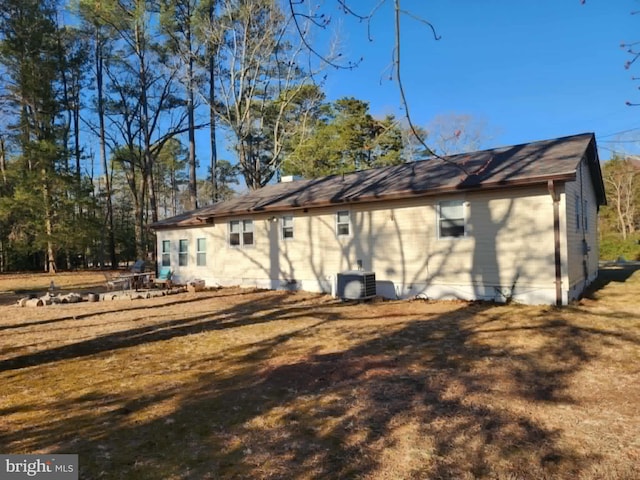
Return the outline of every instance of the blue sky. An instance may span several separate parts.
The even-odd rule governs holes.
[[[435,115],[448,113],[467,114],[484,120],[494,133],[488,147],[513,144],[591,131],[596,133],[602,160],[608,159],[612,151],[639,152],[633,140],[640,137],[640,108],[624,105],[627,100],[640,102],[640,82],[633,83],[631,75],[640,76],[640,62],[634,70],[624,70],[624,63],[630,58],[620,46],[621,41],[640,40],[640,15],[630,15],[634,9],[640,9],[640,2],[632,0],[588,0],[584,6],[576,0],[402,0],[402,7],[431,22],[442,39],[435,41],[428,28],[406,16],[402,20],[402,74],[414,122],[424,127]],[[375,16],[370,26],[375,40],[369,43],[365,25],[331,7],[336,0],[325,0],[326,11],[332,13],[332,23],[338,26],[343,51],[352,59],[364,58],[359,67],[351,71],[329,70],[325,90],[330,101],[348,95],[370,102],[373,115],[391,113],[403,116],[397,85],[388,79],[393,47],[393,2],[389,0]],[[376,2],[372,0],[352,0],[347,4],[363,14]]]

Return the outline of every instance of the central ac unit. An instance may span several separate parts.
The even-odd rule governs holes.
[[[347,300],[359,300],[373,298],[376,294],[376,286],[375,273],[355,270],[342,272],[337,275],[337,290],[336,292],[338,297]]]

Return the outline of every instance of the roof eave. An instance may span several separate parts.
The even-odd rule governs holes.
[[[539,185],[546,185],[549,180],[562,181],[576,181],[576,171],[557,174],[545,175],[520,179],[504,180],[492,182],[486,182],[468,186],[460,184],[453,187],[440,187],[422,191],[401,191],[390,194],[375,195],[351,198],[310,202],[300,205],[281,205],[253,208],[242,210],[223,211],[218,213],[214,212],[207,215],[198,215],[173,224],[155,225],[150,226],[154,230],[162,230],[192,228],[200,226],[212,225],[215,219],[254,214],[284,212],[323,208],[335,206],[368,203],[415,198],[431,197],[444,194],[450,194],[458,192],[469,192],[491,190],[513,187],[521,187]]]

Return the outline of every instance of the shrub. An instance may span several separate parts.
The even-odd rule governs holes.
[[[600,259],[605,260],[615,260],[620,257],[623,257],[627,260],[640,260],[640,234],[629,235],[625,241],[619,236],[614,234],[604,235],[601,240],[600,245]]]

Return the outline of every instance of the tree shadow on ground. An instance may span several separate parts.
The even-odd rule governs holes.
[[[289,292],[275,292],[258,299],[254,298],[225,309],[158,322],[153,324],[106,334],[100,336],[5,359],[0,361],[0,372],[35,366],[62,360],[80,358],[92,355],[170,339],[215,330],[231,329],[249,325],[263,323],[295,316],[308,308],[289,305],[283,300]],[[66,317],[60,320],[77,319],[110,313],[112,312],[101,312],[91,314]],[[279,307],[275,312],[268,315],[252,315],[256,312],[273,309]],[[171,303],[192,303],[198,299],[188,299]],[[51,323],[50,319],[34,323],[40,325]],[[162,309],[153,314],[162,317]],[[149,311],[148,305],[144,310]]]
[[[6,432],[0,436],[0,444],[8,445],[27,434],[32,448],[81,453],[81,478],[173,478],[190,479],[237,478],[341,479],[348,478],[577,478],[599,458],[597,454],[574,450],[561,439],[563,432],[536,419],[529,411],[549,405],[571,405],[577,401],[571,394],[570,379],[596,357],[594,346],[612,340],[610,331],[579,327],[565,320],[560,310],[542,310],[524,325],[509,322],[495,305],[479,303],[467,304],[438,315],[410,318],[398,330],[382,332],[345,350],[326,353],[309,347],[304,355],[281,356],[302,335],[314,335],[318,328],[343,319],[339,309],[318,306],[312,314],[317,321],[299,330],[278,333],[255,343],[232,346],[214,355],[193,359],[190,368],[200,373],[189,384],[159,384],[156,389],[127,397],[88,393],[81,398],[74,421],[53,419],[45,426],[21,432]],[[109,340],[110,348],[120,348],[223,327],[219,319],[191,318],[180,324],[161,325],[156,332],[127,331]],[[226,328],[296,317],[301,311],[288,304],[264,317],[245,318],[249,308],[261,308],[254,302],[229,309]],[[129,420],[140,412],[169,400],[172,411],[147,421]],[[525,345],[509,342],[509,336],[519,332],[532,340]],[[354,320],[353,306],[345,305],[345,319]],[[282,299],[276,294],[267,303],[274,308]],[[67,413],[70,405],[62,401],[55,408]],[[634,337],[612,339],[639,345]],[[36,403],[22,406],[25,412],[37,408]],[[100,404],[100,414],[91,407]],[[15,362],[8,368],[20,368]]]
[[[636,271],[640,269],[640,263],[629,263],[631,264],[619,263],[621,264],[609,265],[600,267],[597,278],[584,290],[582,297],[590,299],[597,299],[599,292],[612,282],[623,283],[627,281]]]
[[[147,312],[151,309],[160,309],[183,304],[185,308],[190,307],[199,302],[204,302],[210,299],[210,293],[201,294],[196,297],[182,295],[178,297],[172,296],[170,300],[163,298],[161,304],[155,303],[155,298],[151,304],[146,302],[142,299],[127,301],[126,300],[106,301],[92,304],[105,308],[101,310],[70,314],[64,308],[69,304],[57,304],[52,307],[57,309],[61,316],[56,317],[43,320],[29,321],[17,324],[0,325],[0,332],[4,330],[15,330],[60,322],[65,322],[69,320],[80,320],[109,315],[118,312],[129,312],[138,311]],[[229,293],[214,292],[215,298],[247,296],[256,292],[247,288],[245,291]],[[37,308],[48,308],[46,306]],[[138,304],[130,302],[139,302]],[[77,306],[80,304],[73,304]]]

